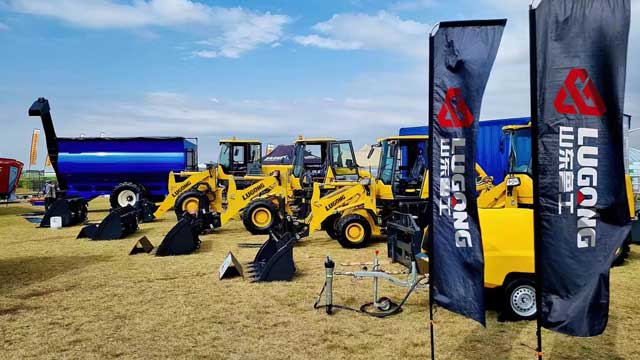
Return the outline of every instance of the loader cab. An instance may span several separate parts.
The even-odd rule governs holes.
[[[262,146],[260,142],[256,140],[239,140],[234,138],[228,139],[220,140],[220,151],[218,163],[224,173],[236,177],[241,177],[247,175],[259,175],[261,172],[261,162]]]
[[[357,181],[359,174],[354,152],[352,144],[350,140],[338,140],[330,138],[306,139],[299,137],[295,144],[295,156],[292,173],[294,179],[298,179],[301,183],[310,184],[315,182],[326,183],[333,181]]]
[[[428,136],[396,136],[381,139],[371,148],[379,147],[381,151],[377,176],[377,180],[381,187],[380,196],[387,199],[402,198],[414,198],[418,199],[427,197],[427,174],[429,157],[428,154]]]
[[[507,126],[502,129],[508,146],[508,172],[504,180],[504,185],[506,189],[505,207],[529,207],[533,206],[532,154],[531,125],[526,125],[521,125]]]

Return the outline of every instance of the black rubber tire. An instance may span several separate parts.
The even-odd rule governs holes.
[[[269,230],[279,225],[280,219],[278,215],[278,207],[271,200],[265,199],[257,199],[250,202],[244,209],[242,215],[242,221],[247,231],[254,235],[260,235],[269,234]],[[271,223],[265,227],[259,227],[253,222],[251,214],[259,208],[267,209],[271,214]]]
[[[208,200],[205,194],[199,191],[195,190],[191,190],[184,193],[178,197],[174,205],[174,210],[178,221],[183,217],[184,211],[182,208],[185,201],[190,198],[197,198],[199,202],[199,209],[202,209],[203,207],[208,208],[209,204],[208,205]],[[204,201],[204,205],[202,204]],[[196,217],[198,216],[196,213]]]
[[[343,248],[361,248],[365,247],[369,243],[371,236],[371,229],[369,223],[363,216],[356,214],[351,214],[341,218],[336,224],[337,240]],[[350,241],[347,237],[346,233],[348,226],[355,223],[360,224],[364,230],[365,233],[361,241],[357,242]]]
[[[337,226],[337,222],[340,220],[341,216],[340,214],[336,214],[329,217],[323,222],[322,227],[326,232],[331,239],[337,240],[338,236]]]
[[[118,201],[118,197],[120,193],[127,190],[132,191],[136,195],[137,199],[142,199],[144,196],[144,187],[134,183],[128,182],[123,182],[118,185],[112,192],[110,196],[110,204],[112,209],[117,209],[115,208],[123,207]],[[135,206],[135,201],[131,206]]]
[[[513,307],[511,300],[511,298],[516,290],[522,290],[523,286],[529,292],[534,291],[528,295],[533,295],[533,305],[535,308],[535,282],[529,278],[519,277],[510,280],[504,287],[504,297],[503,301],[504,307],[504,315],[510,320],[532,320],[536,318],[537,309],[532,314],[525,316],[516,312]]]

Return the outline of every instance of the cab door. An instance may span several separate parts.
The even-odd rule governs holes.
[[[336,180],[337,181],[357,181],[359,177],[358,167],[353,149],[352,142],[348,139],[343,141],[336,141],[331,143],[330,148],[330,158],[331,160],[330,165]]]

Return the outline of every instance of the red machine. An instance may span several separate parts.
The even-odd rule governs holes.
[[[6,199],[10,198],[12,194],[16,191],[22,170],[23,166],[23,163],[14,159],[0,158],[0,199]]]

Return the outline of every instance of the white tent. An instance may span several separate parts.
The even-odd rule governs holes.
[[[371,169],[373,174],[375,174],[379,163],[380,154],[381,152],[381,148],[375,147],[371,157],[367,158],[369,153],[372,145],[366,144],[355,153],[356,161],[359,166],[364,168],[368,170]]]

